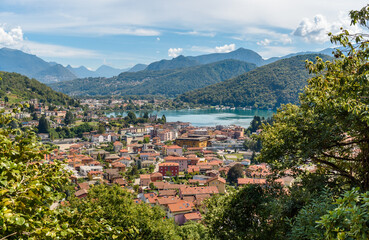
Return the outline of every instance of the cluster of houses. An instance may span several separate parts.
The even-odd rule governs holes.
[[[165,211],[168,218],[173,218],[180,225],[188,221],[200,221],[202,217],[200,211],[204,206],[204,200],[215,194],[226,194],[226,177],[229,169],[240,162],[224,159],[217,150],[209,147],[214,138],[220,135],[226,135],[230,138],[242,138],[242,128],[236,127],[223,128],[219,129],[195,128],[185,123],[169,123],[166,129],[166,125],[138,127],[130,129],[124,129],[124,134],[118,133],[108,133],[102,134],[103,142],[87,141],[74,144],[64,151],[57,150],[46,156],[47,160],[66,160],[65,168],[73,172],[72,180],[76,185],[75,197],[82,198],[88,196],[89,186],[98,182],[108,184],[116,184],[139,195],[133,200],[137,203],[145,203],[159,206]],[[266,164],[251,165],[244,169],[244,178],[238,178],[238,186],[249,184],[266,184],[266,177],[271,174]],[[158,129],[177,130],[178,136],[172,143],[162,141],[156,133]],[[124,173],[132,166],[146,169],[144,174],[140,174],[134,181],[124,177]],[[111,153],[96,147],[110,141],[114,147]],[[95,132],[85,133],[86,137],[95,137]],[[280,179],[281,184],[287,184],[292,180]],[[245,165],[249,165],[250,161],[245,160]],[[180,179],[185,181],[176,181]],[[135,184],[138,189],[134,188]]]

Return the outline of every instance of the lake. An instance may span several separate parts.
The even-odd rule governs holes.
[[[258,116],[267,118],[273,115],[274,111],[262,110],[247,110],[237,109],[233,110],[229,109],[224,110],[218,109],[192,109],[188,110],[187,109],[183,110],[165,110],[149,112],[149,114],[156,114],[160,117],[165,114],[167,122],[174,122],[178,121],[185,122],[190,122],[194,126],[200,127],[203,126],[230,125],[235,124],[247,128],[255,115]],[[125,112],[114,112],[105,114],[109,117],[119,115],[125,116],[128,114]],[[136,112],[137,117],[144,112]]]

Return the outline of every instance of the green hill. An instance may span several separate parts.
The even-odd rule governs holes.
[[[188,91],[200,88],[229,79],[256,68],[255,64],[248,63],[236,60],[225,60],[219,62],[198,66],[172,70],[154,71],[126,72],[122,73],[116,77],[110,78],[95,78],[77,79],[72,81],[56,83],[49,85],[54,89],[65,93],[69,95],[87,95],[91,96],[102,95],[163,95],[171,97],[184,93]]]
[[[34,79],[31,79],[23,75],[16,73],[0,72],[0,77],[2,78],[0,81],[0,98],[3,100],[6,95],[10,100],[15,102],[23,100],[38,99],[42,102],[55,104],[56,105],[60,105],[71,104],[75,101],[68,96],[62,93],[57,92],[53,90],[49,87],[42,83]]]
[[[320,54],[308,54],[296,56],[286,59],[280,60],[258,68],[232,79],[227,80],[220,83],[208,86],[204,88],[188,92],[181,95],[179,99],[186,102],[196,103],[210,105],[220,105],[240,107],[251,107],[264,109],[271,108],[277,108],[282,104],[298,102],[298,95],[306,84],[309,74],[305,67],[305,60],[308,59],[314,61],[317,55],[327,61],[331,57]]]

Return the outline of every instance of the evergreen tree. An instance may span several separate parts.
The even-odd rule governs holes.
[[[42,115],[40,119],[39,118],[38,133],[49,133],[49,129],[50,129],[48,120],[46,119],[45,115]]]
[[[74,123],[74,116],[72,112],[71,111],[67,111],[66,115],[64,119],[64,123],[67,125],[71,125],[70,124]]]

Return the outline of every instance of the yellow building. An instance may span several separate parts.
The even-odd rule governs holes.
[[[203,148],[207,147],[207,143],[208,139],[207,137],[188,137],[184,138],[177,138],[176,141],[176,145],[177,145],[184,148],[195,147]]]
[[[207,181],[207,185],[209,186],[213,186],[217,187],[217,188],[219,192],[219,193],[224,194],[226,190],[225,188],[226,184],[226,180],[218,176],[213,178],[212,178],[208,180]]]

